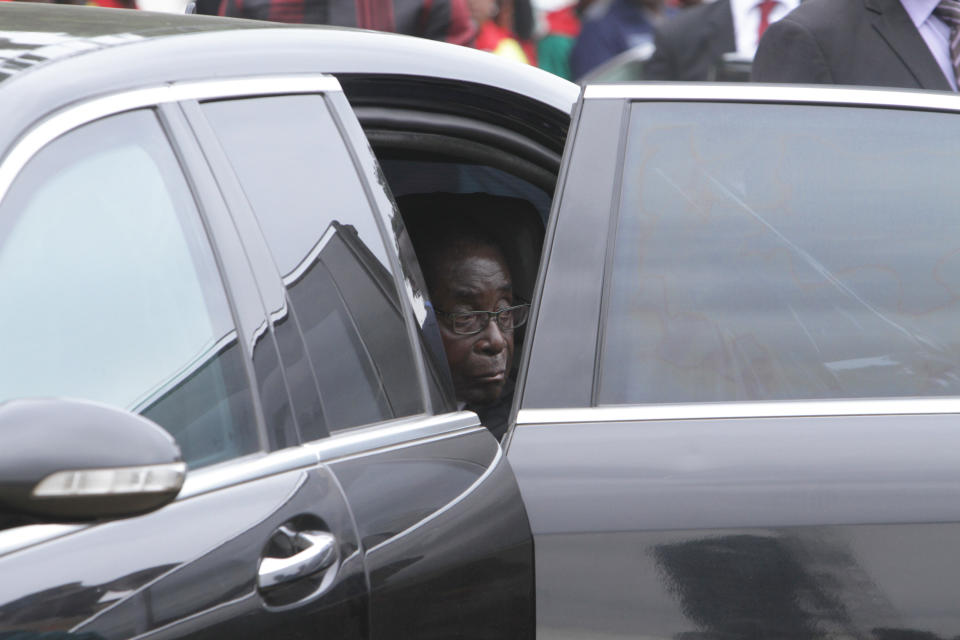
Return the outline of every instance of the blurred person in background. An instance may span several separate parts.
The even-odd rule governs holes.
[[[657,28],[654,41],[655,51],[643,70],[646,80],[681,81],[703,81],[715,79],[715,73],[725,53],[736,53],[739,58],[748,60],[754,57],[760,39],[770,25],[784,17],[799,4],[799,0],[715,0],[717,1],[682,10]]]
[[[584,12],[581,32],[574,45],[570,57],[570,69],[574,78],[579,79],[608,60],[629,49],[651,44],[654,36],[654,27],[664,16],[664,5],[662,0],[597,0]]]
[[[751,77],[753,81],[859,85],[957,91],[960,71],[960,2],[947,0],[807,0],[785,19],[772,26],[761,41],[754,63]]]
[[[59,4],[81,5],[114,8],[135,9],[139,8],[134,0],[17,0],[20,1]]]
[[[197,0],[196,13],[291,23],[320,24],[353,27],[405,34],[464,45],[472,45],[478,29],[471,18],[467,0]]]
[[[480,26],[475,42],[475,47],[523,63],[536,64],[536,51],[533,44],[534,20],[533,10],[529,0],[469,0],[472,18]]]
[[[540,5],[545,25],[545,33],[537,42],[537,65],[542,69],[569,80],[573,80],[573,76],[570,66],[570,55],[581,29],[581,14],[589,4],[590,0],[580,0],[580,2],[558,6]]]

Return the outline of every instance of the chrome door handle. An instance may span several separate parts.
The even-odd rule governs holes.
[[[261,559],[258,571],[258,588],[266,589],[305,577],[330,567],[337,557],[336,539],[331,533],[320,531],[303,531],[295,532],[286,527],[282,527],[279,532],[288,536],[298,552],[291,556],[282,558],[268,556]]]

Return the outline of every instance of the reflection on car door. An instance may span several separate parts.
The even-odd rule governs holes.
[[[431,324],[419,270],[403,256],[404,232],[370,148],[342,93],[332,87],[321,93],[307,83],[282,95],[202,102],[186,108],[192,126],[217,168],[217,176],[244,236],[277,337],[287,345],[280,356],[295,405],[311,406],[318,397],[320,411],[295,411],[301,439],[334,474],[350,505],[358,533],[370,587],[370,632],[372,637],[528,637],[533,634],[532,569],[533,552],[527,519],[513,475],[495,439],[480,425],[476,414],[453,411],[444,371],[437,368],[429,349]]]
[[[762,638],[954,638],[959,632],[960,437],[957,430],[960,361],[958,354],[960,222],[955,214],[957,150],[941,143],[958,116],[956,99],[836,90],[743,89],[738,102],[724,102],[724,89],[614,86],[587,88],[561,183],[517,423],[508,449],[530,516],[536,542],[538,637]]]
[[[315,465],[316,455],[303,448],[269,454],[265,445],[278,422],[259,411],[283,404],[269,399],[269,381],[251,359],[265,345],[276,352],[272,336],[260,330],[267,316],[251,290],[254,285],[229,219],[195,146],[181,134],[176,152],[167,137],[186,130],[179,112],[167,105],[150,106],[112,116],[110,100],[84,105],[91,122],[63,132],[29,159],[0,203],[0,291],[15,314],[2,314],[0,400],[41,396],[79,397],[142,413],[172,432],[191,470],[177,501],[150,515],[52,531],[38,524],[0,531],[0,600],[0,632],[26,637],[53,631],[82,633],[95,638],[218,636],[231,637],[299,637],[320,627],[340,637],[367,638],[367,593],[358,540],[346,502],[331,472]],[[202,197],[207,220],[201,220],[196,198]],[[207,228],[217,231],[216,243],[209,242]],[[193,169],[188,183],[183,166]]]

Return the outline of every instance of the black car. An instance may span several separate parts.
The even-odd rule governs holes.
[[[733,85],[597,85],[584,88],[476,51],[386,34],[135,12],[0,3],[0,301],[0,637],[667,638],[951,638],[960,634],[960,557],[952,541],[960,528],[960,456],[957,437],[960,282],[949,127],[960,99],[935,93]],[[507,434],[499,444],[473,412],[458,410],[426,287],[398,200],[449,192],[504,195],[526,204],[515,211],[490,211],[490,224],[509,242],[517,293],[532,300]]]
[[[531,637],[534,623],[533,540],[516,482],[497,442],[472,413],[457,411],[442,353],[433,352],[425,289],[383,173],[399,185],[424,172],[451,189],[469,181],[527,191],[546,217],[576,88],[550,76],[466,49],[384,34],[145,13],[6,3],[0,9],[0,82],[5,124],[0,135],[0,256],[3,303],[0,409],[0,521],[0,637],[44,637],[52,631],[107,638],[150,637]]]

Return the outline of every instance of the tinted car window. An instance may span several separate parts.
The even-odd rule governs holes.
[[[291,310],[304,337],[322,400],[327,429],[339,429],[422,412],[422,398],[410,343],[384,245],[362,185],[339,132],[321,95],[303,95],[211,102],[203,105],[204,112],[227,154],[253,208],[286,285]],[[322,436],[306,427],[305,438]]]
[[[211,249],[183,175],[153,112],[144,110],[101,120],[64,135],[39,152],[16,179],[0,208],[0,298],[6,311],[0,315],[0,401],[21,397],[58,396],[95,400],[145,414],[174,434],[188,463],[195,467],[250,452],[258,448],[250,395],[230,313]]]
[[[635,105],[632,111],[610,285],[598,397],[600,404],[958,395],[960,387],[960,221],[955,212],[960,190],[955,174],[960,152],[942,141],[956,116],[891,110],[773,105],[661,103]]]

